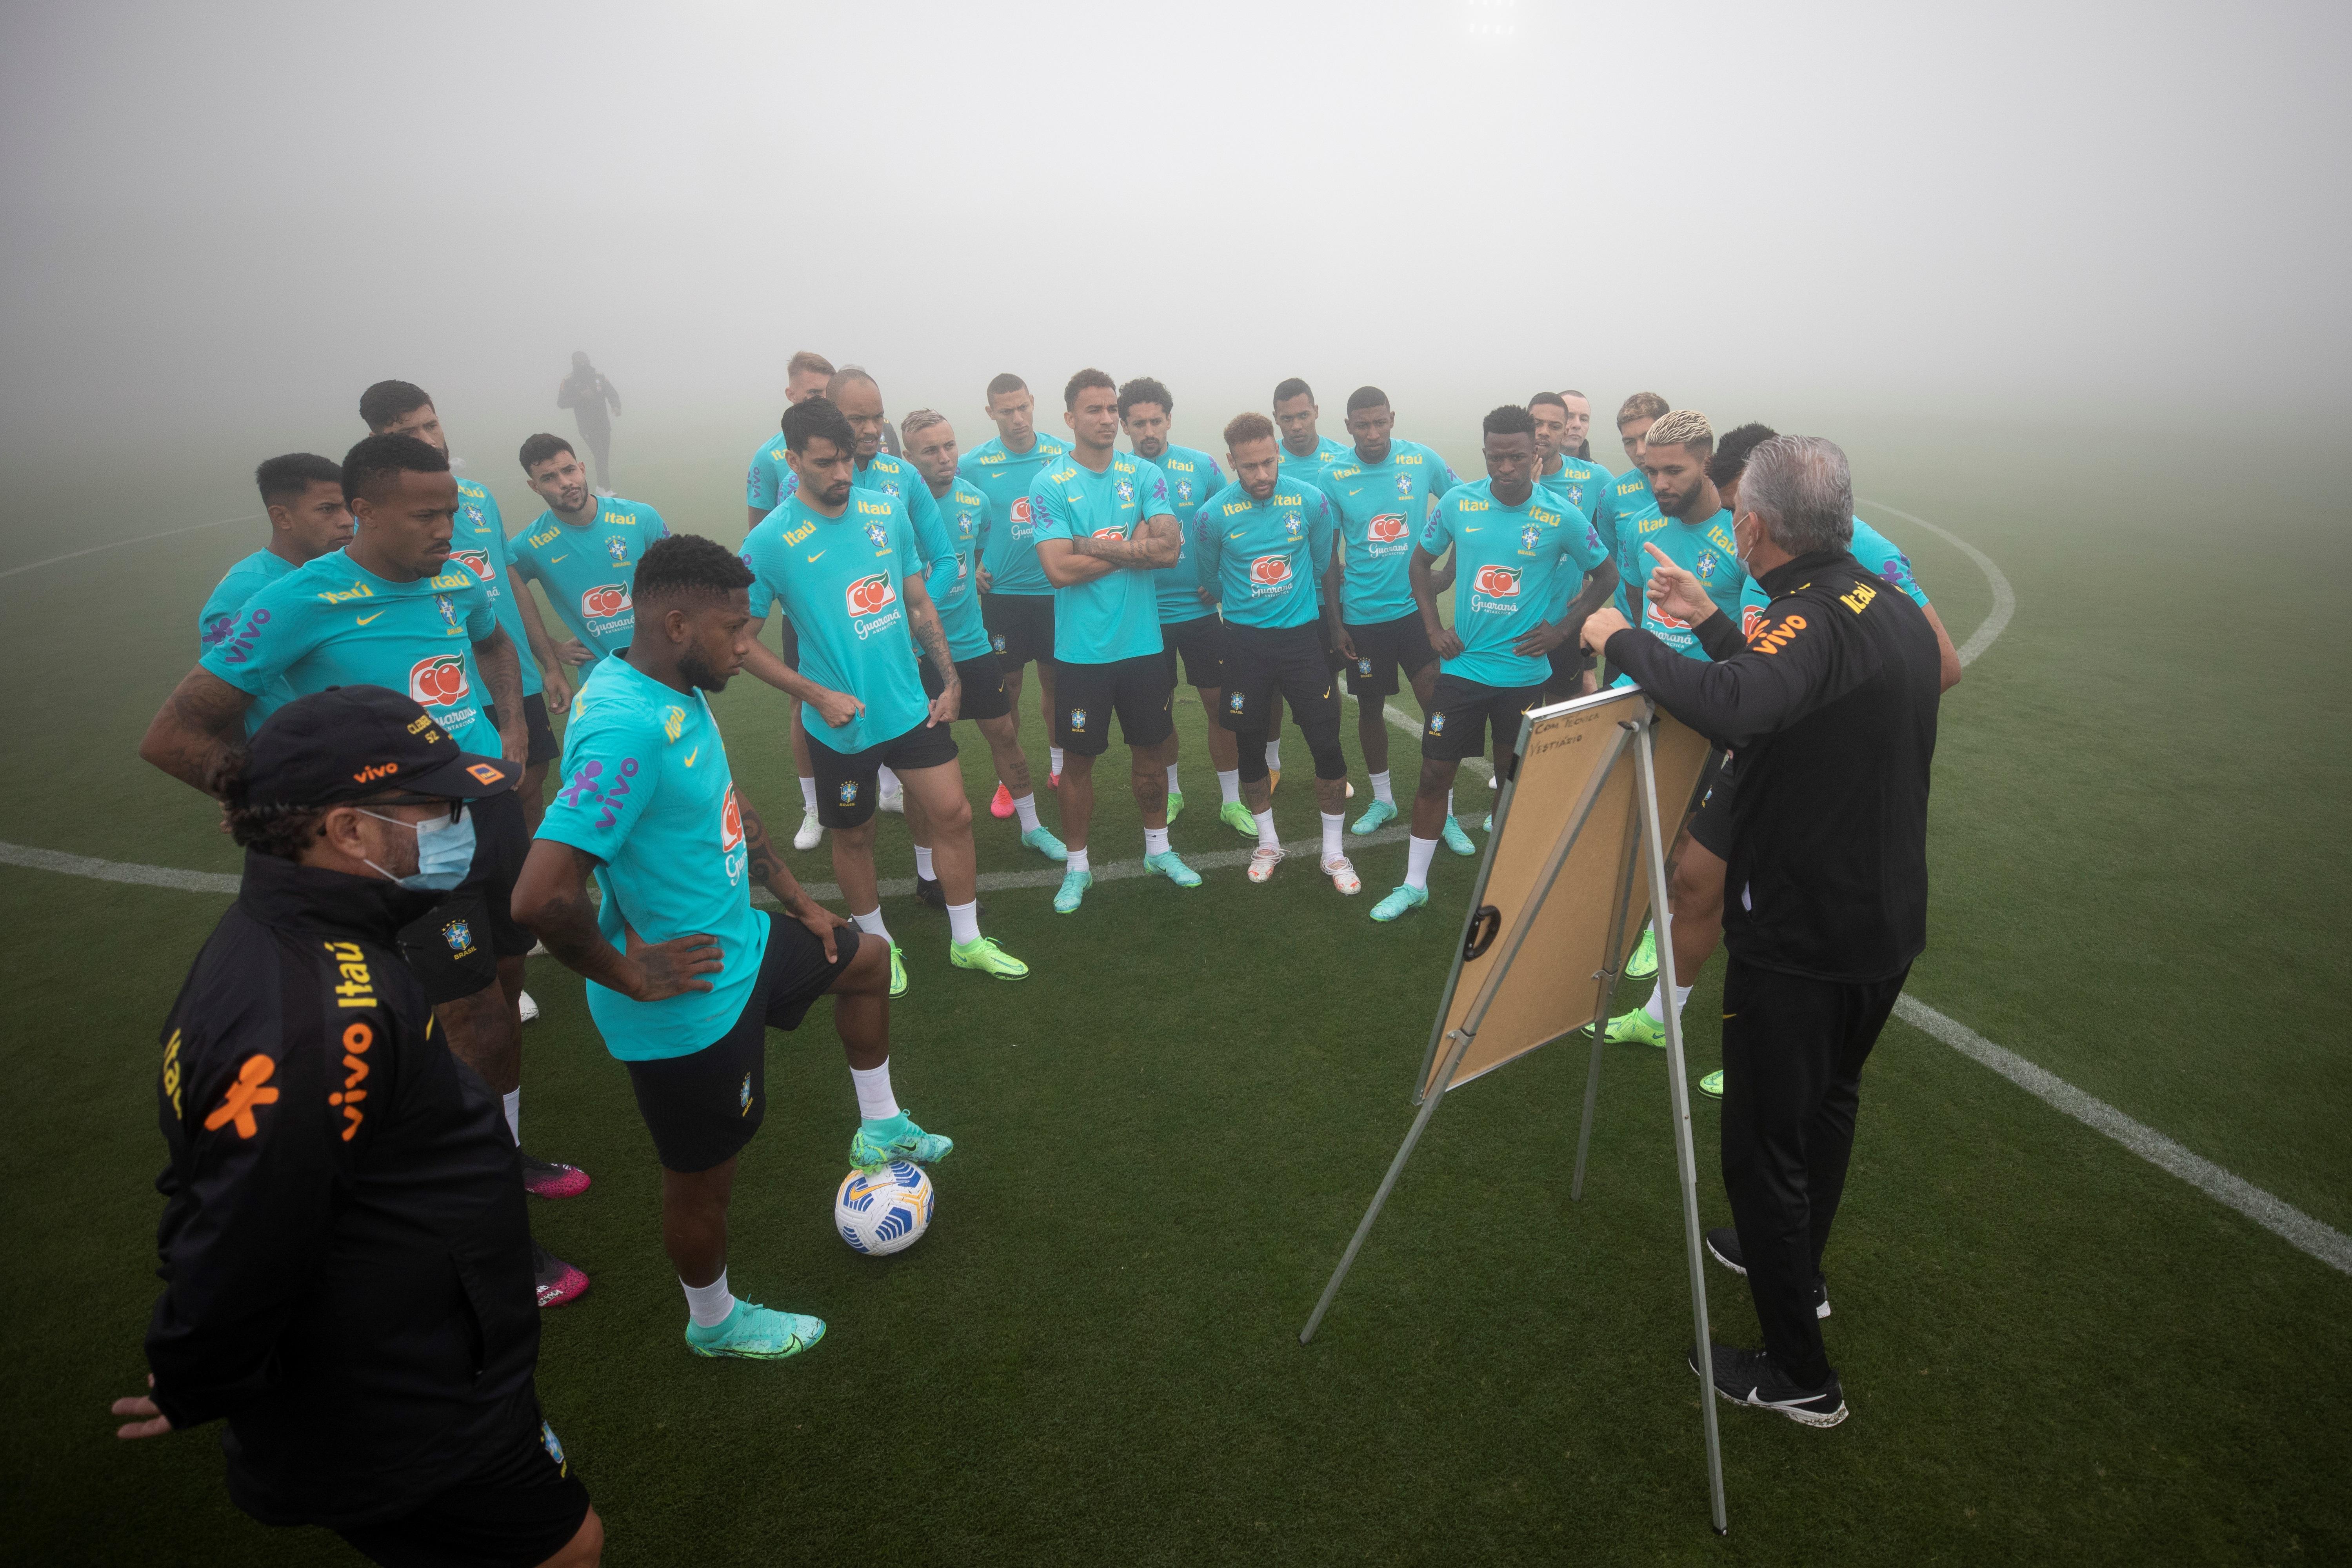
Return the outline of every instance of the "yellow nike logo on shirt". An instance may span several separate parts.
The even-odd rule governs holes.
[[[813,564],[821,558],[825,552],[821,551],[805,558],[807,563]]]
[[[683,765],[690,769],[694,765],[698,755],[698,744],[694,752],[689,752],[683,761]]]
[[[388,612],[380,611],[373,615],[357,617],[357,624],[364,626]]]
[[[556,555],[550,558],[550,564],[557,563],[564,559],[569,558],[565,555]]]

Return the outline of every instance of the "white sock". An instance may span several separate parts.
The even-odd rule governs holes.
[[[913,848],[918,877],[928,881],[935,879],[931,851],[929,847],[919,845]]]
[[[875,910],[863,913],[853,912],[853,921],[863,931],[888,943],[891,940],[885,925],[877,904]]]
[[[1447,795],[1445,815],[1450,818],[1454,815],[1454,794],[1450,787]]]
[[[1171,763],[1166,767],[1166,784],[1169,795],[1181,794],[1179,776],[1179,764]]]
[[[1342,834],[1344,826],[1344,815],[1339,814],[1322,813],[1322,857],[1326,862],[1344,857]]]
[[[1064,747],[1049,747],[1050,769],[1052,773],[1058,776],[1063,770],[1065,756]]]
[[[519,1119],[520,1087],[514,1090],[506,1092],[501,1098],[504,1114],[511,1136],[516,1144],[520,1147]]]
[[[887,765],[879,765],[877,769],[877,789],[882,794],[887,795],[899,792],[902,788],[901,782],[893,770]]]
[[[1067,847],[1066,863],[1066,872],[1090,872],[1090,864],[1087,851],[1084,847]]]
[[[1223,804],[1228,805],[1240,801],[1240,781],[1238,769],[1218,771],[1216,775],[1218,780]]]
[[[946,912],[950,920],[951,942],[960,946],[978,940],[981,934],[977,915],[977,900],[967,903],[946,905]]]
[[[1425,891],[1429,869],[1439,841],[1413,836],[1408,839],[1409,860],[1406,885]]]
[[[1664,1020],[1661,1006],[1664,984],[1661,980],[1654,987],[1653,994],[1645,1004],[1645,1011],[1654,1021],[1663,1026]],[[1674,989],[1674,1001],[1677,1023],[1694,988],[1687,985],[1676,985]]]
[[[1144,832],[1146,854],[1147,858],[1168,852],[1170,848],[1169,832],[1165,827],[1155,829],[1145,827]]]
[[[680,1282],[688,1300],[691,1321],[697,1328],[713,1328],[723,1322],[733,1311],[735,1301],[729,1286],[727,1272],[723,1268],[718,1278],[709,1286],[696,1287]]]
[[[1257,828],[1260,847],[1269,849],[1278,847],[1279,841],[1270,808],[1265,811],[1252,814]]]
[[[1265,760],[1269,770],[1279,771],[1281,764],[1279,739],[1267,741],[1265,746]]]
[[[1024,833],[1034,832],[1040,825],[1034,792],[1014,798],[1013,802]]]
[[[887,1120],[898,1116],[901,1111],[892,1090],[887,1058],[883,1064],[872,1069],[850,1068],[856,1094],[861,1119],[868,1121]]]
[[[814,776],[800,776],[799,781],[805,813],[812,816],[815,814],[817,808],[816,805],[815,784]]]

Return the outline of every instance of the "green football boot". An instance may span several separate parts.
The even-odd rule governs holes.
[[[1450,813],[1444,819],[1442,833],[1442,840],[1445,847],[1460,857],[1475,857],[1478,852],[1476,846]]]
[[[1166,824],[1171,827],[1177,820],[1182,809],[1184,797],[1180,792],[1171,791],[1166,797]]]
[[[1611,1043],[1641,1045],[1663,1048],[1666,1043],[1663,1025],[1649,1015],[1645,1008],[1637,1008],[1610,1020],[1605,1037]],[[1589,1025],[1584,1032],[1590,1033]]]
[[[912,1121],[910,1115],[902,1109],[894,1118],[862,1121],[849,1149],[851,1164],[863,1171],[870,1171],[896,1160],[908,1160],[921,1163],[932,1163],[947,1156],[954,1147],[950,1138],[927,1133]]]
[[[1372,908],[1370,917],[1375,921],[1384,923],[1395,921],[1410,910],[1424,906],[1428,900],[1427,890],[1406,884],[1399,886]]]
[[[769,1360],[782,1360],[815,1345],[825,1333],[825,1323],[814,1317],[768,1309],[760,1304],[738,1300],[727,1320],[708,1329],[689,1324],[684,1334],[689,1350],[699,1356]]]
[[[908,988],[908,980],[903,959],[903,951],[898,944],[892,943],[890,949],[891,976],[888,995],[893,1000],[904,997]]]
[[[1025,977],[1029,973],[1029,966],[1003,951],[994,940],[983,936],[966,943],[951,943],[950,961],[955,967],[977,970],[1000,979],[1015,980]]]
[[[1052,831],[1041,824],[1038,827],[1022,833],[1021,841],[1025,847],[1034,848],[1049,859],[1056,861],[1066,861],[1067,854],[1066,847]]]
[[[1237,800],[1224,803],[1220,811],[1220,820],[1241,835],[1255,841],[1257,836],[1256,826],[1254,817],[1244,804]]]
[[[1624,978],[1637,980],[1654,977],[1658,965],[1654,927],[1645,927],[1640,941],[1627,963],[1623,973]]]
[[[1399,809],[1394,804],[1376,798],[1349,829],[1355,835],[1370,835],[1399,816]]]
[[[1699,1081],[1698,1088],[1703,1095],[1718,1100],[1723,1097],[1724,1074],[1721,1068],[1705,1075]]]
[[[1183,888],[1197,888],[1202,883],[1200,875],[1182,861],[1176,852],[1171,849],[1144,858],[1144,864],[1150,871],[1167,878],[1177,886]]]
[[[1091,887],[1093,880],[1090,870],[1074,870],[1066,872],[1053,901],[1053,908],[1056,913],[1068,914],[1077,910],[1087,890]]]

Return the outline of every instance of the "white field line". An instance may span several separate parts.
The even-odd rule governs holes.
[[[262,514],[241,514],[240,516],[173,529],[132,539],[113,542],[0,571],[0,578],[5,578],[110,550],[240,521],[257,521]]]
[[[2352,1237],[2187,1149],[2182,1145],[1907,994],[1897,999],[1895,1011],[1909,1024],[1999,1074],[2046,1103],[2189,1184],[2329,1267],[2352,1275]],[[236,876],[109,861],[0,842],[0,863],[104,880],[230,896],[238,889]],[[1972,662],[2005,628],[2015,610],[2015,595],[2004,574],[1982,552],[1935,524],[1890,506],[1866,500],[1866,504],[1935,532],[1967,553],[1984,572],[1995,597],[1991,612],[1958,651],[1962,664]],[[985,873],[977,879],[980,892],[1058,887],[1064,872],[1056,866],[1024,871]],[[1304,837],[1284,843],[1287,856],[1302,863],[1286,875],[1316,877],[1320,837]],[[1247,864],[1250,847],[1186,857],[1195,870],[1222,869]],[[1144,876],[1148,870],[1139,858],[1093,868],[1097,883]],[[1347,840],[1350,849],[1395,844],[1407,837],[1402,826]],[[1419,734],[1421,723],[1394,705],[1383,705],[1387,722],[1403,732]],[[891,879],[878,885],[886,899],[912,895],[912,879]],[[4,572],[3,577],[116,546],[105,545]],[[810,884],[807,890],[822,902],[839,900],[835,884]],[[1491,775],[1491,763],[1475,757],[1465,763],[1478,773]],[[157,539],[215,523],[147,536]],[[763,889],[755,893],[755,901],[772,902]]]

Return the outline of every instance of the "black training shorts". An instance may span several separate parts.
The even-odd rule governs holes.
[[[1408,683],[1438,659],[1418,611],[1391,620],[1364,625],[1349,624],[1346,628],[1358,658],[1348,668],[1348,689],[1360,699],[1390,697],[1398,693],[1400,670]]]
[[[1163,654],[1171,688],[1178,683],[1180,655],[1184,683],[1198,689],[1216,689],[1224,684],[1224,625],[1219,614],[1213,613],[1178,623],[1162,625]]]
[[[1692,816],[1687,825],[1691,838],[1720,860],[1727,861],[1731,845],[1730,823],[1736,776],[1733,758],[1727,754],[1719,770],[1708,781],[1699,807]]]
[[[1003,681],[1002,661],[992,650],[985,650],[975,658],[956,659],[955,666],[961,687],[959,718],[975,721],[992,720],[1006,716],[1012,710]],[[927,652],[919,656],[919,672],[926,696],[936,699],[945,688],[937,675]]]
[[[591,1499],[542,1414],[533,1389],[527,1385],[518,1396],[512,1434],[474,1475],[436,1494],[412,1511],[383,1522],[343,1528],[337,1531],[355,1551],[386,1568],[535,1568],[571,1542],[586,1518]]]
[[[1099,756],[1108,749],[1110,719],[1116,712],[1122,738],[1132,749],[1157,746],[1174,731],[1171,710],[1174,682],[1162,650],[1108,663],[1082,664],[1057,660],[1053,743],[1078,755]]]
[[[1581,677],[1591,667],[1592,659],[1576,642],[1564,642],[1549,655],[1552,673],[1544,689],[1557,700],[1563,700],[1582,693]]]
[[[528,738],[527,766],[536,766],[553,762],[560,755],[561,746],[552,730],[549,712],[543,693],[530,693],[523,699],[523,710]],[[496,705],[486,703],[482,711],[495,731],[497,721]]]
[[[1336,676],[1326,667],[1318,626],[1310,624],[1276,629],[1229,624],[1226,628],[1226,683],[1218,718],[1224,728],[1237,733],[1262,733],[1267,731],[1272,702],[1277,690],[1288,702],[1297,725],[1313,744],[1318,738],[1336,739],[1342,711]]]
[[[813,728],[806,732],[817,796],[819,824],[830,828],[853,828],[869,820],[877,808],[878,769],[885,764],[900,773],[954,763],[959,753],[949,724],[932,724],[927,719],[903,734],[850,754],[833,750]]]
[[[511,789],[468,802],[476,837],[475,855],[467,879],[425,915],[399,931],[402,953],[433,1005],[467,998],[497,983],[497,959],[525,955],[534,944],[534,937],[512,920],[510,904],[513,889],[530,843],[520,801]]]
[[[1054,658],[1055,599],[1053,595],[988,594],[982,595],[982,623],[990,634],[992,647],[1008,671],[1017,670],[1031,661],[1051,662]]]
[[[835,928],[836,961],[828,963],[820,939],[796,918],[762,911],[770,929],[759,973],[739,1019],[719,1041],[688,1056],[625,1062],[641,1113],[663,1168],[685,1174],[709,1170],[735,1156],[755,1133],[764,1117],[764,1068],[767,1029],[795,1030],[817,998],[826,994],[856,955],[861,932],[854,926]]]
[[[1456,761],[1485,753],[1489,728],[1498,745],[1516,748],[1524,712],[1546,705],[1543,687],[1497,688],[1441,672],[1434,686],[1433,705],[1424,720],[1422,752],[1426,760]]]

